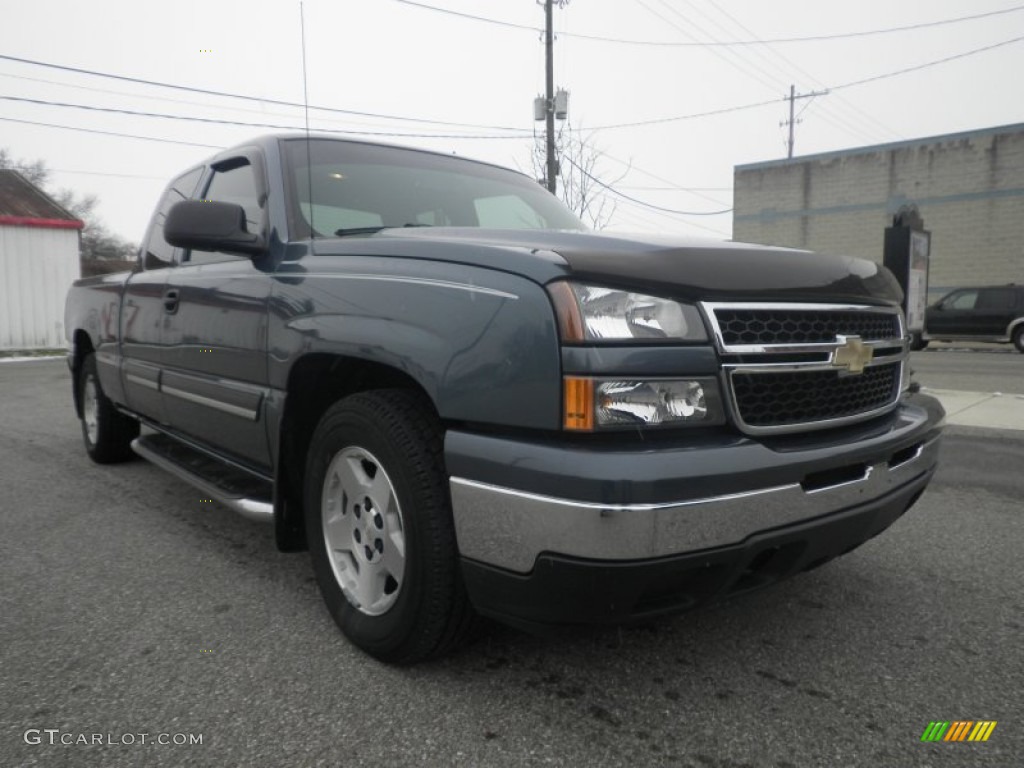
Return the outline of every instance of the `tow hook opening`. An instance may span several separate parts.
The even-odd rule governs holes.
[[[759,552],[751,559],[738,578],[728,590],[729,594],[734,594],[768,585],[785,577],[792,570],[795,563],[805,548],[803,543],[794,542],[785,545],[767,548]]]

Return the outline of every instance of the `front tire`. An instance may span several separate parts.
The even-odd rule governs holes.
[[[103,392],[97,374],[94,354],[89,354],[83,361],[78,380],[79,401],[81,405],[81,427],[86,450],[92,460],[101,464],[115,463],[131,460],[134,456],[130,444],[140,434],[140,425],[138,421],[118,411],[111,400]]]
[[[314,571],[324,600],[333,619],[353,643],[381,661],[405,665],[446,653],[467,631],[472,614],[461,579],[443,455],[442,428],[427,399],[407,390],[378,390],[349,396],[327,410],[314,433],[308,456],[305,489],[306,530]]]
[[[1024,324],[1019,324],[1014,330],[1012,340],[1014,345],[1019,352],[1024,353]]]

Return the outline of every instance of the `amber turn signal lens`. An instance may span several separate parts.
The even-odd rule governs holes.
[[[564,377],[564,428],[568,430],[585,431],[592,431],[594,427],[594,387],[592,379],[572,377]]]
[[[584,327],[578,303],[569,282],[561,281],[548,285],[548,290],[554,305],[562,341],[567,342],[584,342]]]

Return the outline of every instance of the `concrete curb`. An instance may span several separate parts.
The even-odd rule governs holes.
[[[1024,394],[1017,394],[955,391],[924,387],[921,391],[937,398],[947,411],[947,424],[997,429],[1024,430]]]
[[[11,357],[6,357],[0,356],[0,364],[7,363],[11,363],[37,361],[44,361],[65,359],[65,355],[57,355],[53,356],[33,356]]]

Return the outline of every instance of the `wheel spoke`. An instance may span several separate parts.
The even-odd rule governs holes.
[[[329,548],[338,550],[347,551],[351,550],[352,522],[353,518],[352,514],[344,515],[339,508],[336,512],[332,512],[324,520],[324,531]]]
[[[392,577],[400,586],[403,579],[405,562],[404,553],[404,545],[401,551],[395,546],[391,539],[385,539],[384,550],[381,556],[380,565],[381,570]]]
[[[403,558],[405,557],[405,538],[404,531],[401,527],[401,520],[395,514],[389,516],[386,524],[387,538],[386,545],[397,550],[398,554]]]
[[[387,516],[392,504],[393,491],[390,483],[385,473],[378,469],[376,477],[372,479],[369,494],[379,512],[383,515]]]
[[[370,566],[364,566],[355,585],[355,596],[361,608],[367,612],[373,612],[375,605],[383,595],[383,581],[378,567]]]
[[[336,463],[334,469],[347,496],[354,499],[366,494],[372,487],[372,479],[365,474],[360,457],[349,456]]]

